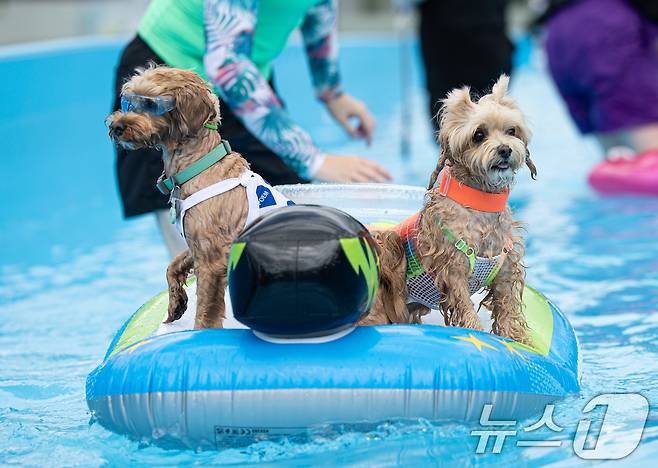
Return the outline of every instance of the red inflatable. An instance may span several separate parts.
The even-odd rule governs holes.
[[[588,178],[590,185],[599,192],[606,194],[641,194],[658,196],[658,149],[641,154],[631,159],[621,159],[607,160],[595,166]]]

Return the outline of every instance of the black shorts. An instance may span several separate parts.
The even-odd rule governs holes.
[[[119,188],[125,217],[130,217],[166,208],[168,207],[168,197],[161,194],[154,185],[162,172],[163,166],[161,152],[154,149],[144,149],[133,151],[117,148],[116,170]],[[231,111],[229,107],[220,99],[221,117],[221,135],[231,143],[232,148],[241,153],[250,164],[253,171],[258,173],[272,185],[300,183],[308,182],[291,169],[275,154],[251,134]],[[151,62],[158,64],[165,64],[138,35],[125,47],[116,71],[114,110],[119,110],[121,86],[134,74],[135,68],[145,66]]]
[[[454,88],[469,85],[475,95],[485,95],[501,73],[511,74],[513,47],[506,34],[505,11],[508,0],[427,0],[419,5],[421,50],[425,69],[426,85],[430,99],[429,108],[433,117],[439,109],[441,99],[445,98],[447,93]]]

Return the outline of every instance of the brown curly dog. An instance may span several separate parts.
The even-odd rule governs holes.
[[[518,233],[519,223],[514,222],[506,199],[516,173],[525,163],[535,179],[536,169],[530,158],[527,146],[530,135],[524,116],[513,99],[507,95],[508,76],[501,76],[489,94],[474,102],[467,87],[449,92],[439,113],[441,154],[436,168],[431,177],[423,209],[416,215],[389,231],[379,231],[376,235],[382,249],[380,290],[370,313],[360,324],[367,325],[394,323],[419,323],[421,316],[433,309],[441,310],[446,324],[480,330],[482,327],[470,296],[483,288],[489,291],[483,303],[492,313],[493,333],[521,342],[528,342],[527,328],[522,309],[522,294],[524,286],[523,243]],[[440,173],[442,181],[438,189],[434,187]]]
[[[122,95],[126,102],[125,108],[110,115],[107,120],[111,137],[126,148],[157,147],[163,150],[164,177],[170,178],[192,165],[222,145],[222,139],[217,130],[219,118],[219,102],[208,83],[194,72],[164,67],[151,67],[137,72],[122,88]],[[248,215],[248,203],[244,187],[239,185],[227,192],[209,199],[191,208],[185,217],[184,234],[189,250],[178,255],[168,267],[169,305],[167,323],[182,317],[187,305],[187,296],[184,286],[192,267],[197,277],[197,305],[195,328],[221,327],[225,316],[224,294],[227,283],[227,261],[231,243],[244,226]],[[221,161],[212,165],[187,181],[168,188],[179,201],[217,182],[241,176],[249,167],[246,160],[226,146]]]

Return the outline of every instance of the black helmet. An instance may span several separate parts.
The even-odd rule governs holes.
[[[350,327],[366,314],[373,303],[379,281],[379,267],[378,248],[365,226],[349,215],[335,208],[310,205],[296,205],[275,210],[257,219],[244,230],[233,243],[228,260],[228,283],[234,317],[243,324],[261,333],[277,337],[310,337],[328,335]]]

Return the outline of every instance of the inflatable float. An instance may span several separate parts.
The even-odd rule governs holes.
[[[587,179],[591,186],[600,193],[613,195],[618,194],[633,194],[658,196],[658,151],[654,150],[640,154],[631,158],[620,158],[605,160],[595,166]]]
[[[230,302],[227,298],[227,320],[224,329],[193,330],[196,285],[190,282],[188,310],[180,320],[168,325],[162,323],[167,314],[167,291],[157,295],[141,307],[116,334],[102,362],[88,377],[86,388],[88,405],[95,419],[106,428],[132,438],[165,446],[210,449],[262,439],[303,433],[313,426],[332,423],[361,425],[395,419],[421,418],[432,421],[478,421],[485,404],[493,404],[493,418],[518,420],[543,411],[545,405],[579,391],[579,349],[574,331],[560,310],[535,289],[527,286],[524,295],[525,312],[533,345],[526,346],[489,333],[443,326],[437,311],[424,318],[423,325],[396,325],[342,329],[332,336],[301,339],[264,339],[231,318]],[[333,205],[365,223],[402,220],[420,209],[425,191],[419,187],[367,185],[352,186],[322,185],[280,187],[284,194],[299,203]],[[487,319],[485,311],[480,312],[484,323]]]

